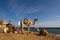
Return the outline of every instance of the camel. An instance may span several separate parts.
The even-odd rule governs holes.
[[[1,30],[2,30],[6,35],[8,30],[9,30],[6,26],[6,22],[4,20],[0,20],[0,26],[1,24],[0,29]]]
[[[21,27],[21,32],[24,33],[23,31],[23,27],[24,25],[28,26],[28,35],[30,32],[30,26],[35,24],[36,20],[37,22],[38,20],[36,17],[34,20],[34,22],[33,22],[29,19],[26,18],[22,20],[19,22],[20,29]]]

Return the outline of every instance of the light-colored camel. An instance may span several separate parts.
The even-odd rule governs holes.
[[[6,35],[8,30],[9,30],[6,26],[6,22],[4,20],[0,20],[1,24],[0,22],[0,30],[2,30]]]
[[[30,26],[36,24],[34,23],[39,20],[37,18],[35,18],[33,23],[30,19],[26,19],[26,18],[22,20],[19,22],[20,29],[23,34],[24,32],[23,31],[23,27],[24,25],[28,26],[28,35],[30,31]]]

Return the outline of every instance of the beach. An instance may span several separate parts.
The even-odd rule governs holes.
[[[56,40],[60,40],[60,35],[56,35]]]
[[[0,40],[60,40],[60,36],[52,36],[54,35],[50,36],[41,36],[36,32],[32,32],[29,34],[28,35],[26,30],[24,34],[18,33],[20,34],[16,33],[18,34],[14,33],[7,33],[9,34],[0,33]]]

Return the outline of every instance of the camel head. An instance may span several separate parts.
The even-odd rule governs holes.
[[[38,21],[38,19],[36,18],[34,18],[34,21]]]
[[[39,20],[36,18],[34,18],[33,26],[36,22],[37,21]]]

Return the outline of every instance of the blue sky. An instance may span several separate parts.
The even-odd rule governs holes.
[[[36,16],[38,18],[38,22],[33,26],[39,26],[52,27],[58,27],[56,26],[60,27],[60,0],[0,0],[0,18],[6,20],[4,21],[8,22],[8,20],[12,20],[13,25],[17,26],[19,21],[20,20],[21,20],[26,17],[27,18],[31,19],[33,22],[33,20]]]

